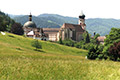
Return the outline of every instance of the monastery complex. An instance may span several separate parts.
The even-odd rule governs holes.
[[[27,37],[30,37],[35,39],[46,40],[55,41],[59,41],[60,37],[62,40],[69,39],[76,41],[79,41],[83,39],[82,34],[86,31],[85,16],[81,11],[81,14],[79,16],[78,24],[75,24],[65,23],[59,28],[37,28],[36,24],[32,21],[32,16],[30,13],[29,17],[29,21],[26,22],[23,27],[24,33]]]

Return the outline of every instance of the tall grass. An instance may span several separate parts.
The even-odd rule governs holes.
[[[44,48],[40,51],[36,51],[35,52],[34,47],[31,46],[32,39],[7,33],[7,35],[3,36],[4,35],[0,35],[0,80],[120,80],[120,64],[119,62],[105,61],[94,61],[85,59],[85,54],[86,56],[87,52],[86,50],[78,49],[73,47],[69,47],[53,43],[48,42],[40,41],[42,44],[42,48]]]

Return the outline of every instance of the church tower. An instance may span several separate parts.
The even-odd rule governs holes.
[[[85,16],[81,10],[80,16],[79,14],[79,19],[78,24],[82,26],[81,27],[85,30],[86,30],[85,17]]]
[[[29,16],[29,21],[32,21],[32,17],[31,12]]]

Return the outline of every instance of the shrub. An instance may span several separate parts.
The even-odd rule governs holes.
[[[104,59],[104,54],[99,54],[97,58],[100,59]]]
[[[24,33],[22,26],[20,23],[14,23],[11,28],[11,32],[18,35],[23,35]]]
[[[63,44],[62,39],[63,38],[60,38],[58,43],[61,44]]]
[[[94,59],[98,58],[98,55],[101,54],[100,49],[99,51],[99,46],[97,45],[91,45],[91,47],[90,47],[87,55],[88,59]]]
[[[90,41],[90,36],[88,32],[86,31],[87,32],[83,33],[83,38],[85,39],[83,39],[85,43],[89,43]]]
[[[82,48],[82,45],[84,45],[84,41],[79,41],[81,42],[77,42],[73,45],[77,48]]]
[[[63,44],[69,46],[74,47],[75,42],[69,39],[65,39],[67,40],[63,40]]]
[[[120,58],[120,42],[116,43],[116,41],[112,46],[111,45],[109,49],[108,52],[109,50],[110,59],[116,61]]]
[[[106,61],[107,57],[106,54],[103,53],[104,46],[103,45],[99,45],[98,48],[99,55],[98,56],[99,59],[105,59]]]
[[[88,43],[84,45],[83,44],[82,48],[88,50],[93,46],[93,43]]]
[[[34,40],[31,45],[37,49],[35,50],[42,49],[42,45],[41,44],[38,40]]]
[[[106,38],[104,42],[106,43],[104,44],[105,46],[109,44],[113,44],[116,40],[120,40],[120,28],[112,28],[109,34],[110,35],[106,35]]]
[[[91,38],[90,42],[94,44],[99,44],[99,43],[97,39],[97,38],[101,35],[97,34],[92,38]]]

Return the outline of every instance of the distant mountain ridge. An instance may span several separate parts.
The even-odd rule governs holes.
[[[98,33],[103,36],[104,35],[109,34],[110,31],[112,27],[119,28],[120,28],[120,20],[114,19],[106,19],[98,18],[94,18],[92,19],[88,19],[86,20],[87,30],[90,32],[88,33],[93,33],[94,32]]]
[[[65,23],[79,24],[78,23],[78,18],[72,17],[63,16],[56,14],[40,14],[42,15],[34,16],[33,17],[33,21],[36,23],[37,27],[48,28],[46,27],[53,28],[59,28]],[[110,29],[113,27],[120,28],[120,20],[116,19],[111,19],[95,18],[89,18],[91,19],[86,19],[86,26],[87,26],[86,28],[89,33],[92,34],[95,32],[98,33],[103,36],[104,35],[109,34]],[[28,21],[28,15],[23,15],[21,16],[15,16],[13,19],[17,22],[21,23],[22,25],[26,22]]]

